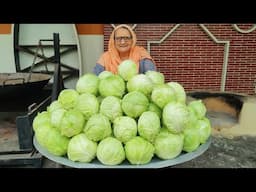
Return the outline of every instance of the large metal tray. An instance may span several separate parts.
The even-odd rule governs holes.
[[[142,165],[131,165],[126,159],[122,164],[113,166],[107,165],[105,165],[98,161],[97,158],[90,163],[75,162],[70,160],[66,157],[62,157],[56,156],[50,153],[37,142],[36,137],[35,138],[34,136],[33,141],[35,147],[42,155],[55,162],[69,167],[78,168],[123,168],[121,169],[128,168],[163,168],[168,167],[186,162],[191,160],[199,156],[205,152],[209,147],[211,142],[211,138],[210,136],[206,143],[202,144],[194,151],[189,153],[183,152],[180,155],[173,159],[169,160],[162,160],[154,156],[150,163]]]

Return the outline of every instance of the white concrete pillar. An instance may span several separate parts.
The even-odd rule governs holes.
[[[103,53],[104,49],[104,24],[76,24],[77,31],[79,39],[79,42],[81,54],[81,61],[80,76],[86,73],[89,73],[93,71],[93,67],[94,67],[101,54]]]
[[[0,72],[3,73],[15,73],[16,71],[14,56],[13,35],[13,24],[0,24],[0,59]]]

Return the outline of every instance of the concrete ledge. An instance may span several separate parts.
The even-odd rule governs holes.
[[[191,97],[195,99],[201,99],[204,103],[207,109],[207,117],[210,119],[212,127],[212,135],[219,135],[227,138],[231,138],[245,135],[252,136],[256,136],[256,120],[255,116],[256,112],[256,97],[252,96],[234,93],[227,92],[212,92],[201,91],[197,92],[193,92],[187,93],[188,97]]]

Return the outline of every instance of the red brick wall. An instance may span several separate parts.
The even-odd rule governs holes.
[[[224,53],[224,43],[216,44],[198,24],[182,24],[160,44],[150,44],[150,53],[156,63],[158,70],[165,75],[166,82],[171,81],[175,81],[181,83],[187,92],[199,90],[214,91],[221,91],[221,83],[223,67]],[[233,24],[205,24],[204,25],[217,40],[226,41],[230,41],[225,86],[225,91],[252,95],[256,93],[254,89],[256,78],[256,29],[249,33],[241,33],[234,29]],[[135,30],[138,40],[137,44],[147,48],[147,41],[158,41],[172,29],[177,24],[136,24]],[[104,49],[107,50],[108,39],[113,27],[106,24],[104,27]],[[252,28],[254,24],[236,24],[241,30],[248,30]]]

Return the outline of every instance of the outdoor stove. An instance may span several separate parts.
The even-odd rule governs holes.
[[[47,106],[49,106],[51,102],[57,99],[59,93],[64,87],[60,66],[59,35],[58,33],[53,33],[53,40],[46,40],[49,41],[53,41],[54,45],[55,60],[56,62],[53,78],[53,83],[46,86],[40,91],[39,90],[36,94],[21,98],[17,97],[16,99],[7,100],[0,100],[0,167],[20,167],[18,166],[27,167],[25,166],[31,167],[38,168],[42,167],[43,156],[37,151],[33,145],[33,139],[34,131],[33,133],[32,123],[35,116],[40,112],[46,110]]]
[[[41,111],[46,109],[49,104],[51,100],[50,90],[43,90],[39,98],[30,98],[33,102],[32,106],[27,103],[17,101],[5,102],[2,106],[1,102],[0,123],[0,167],[5,166],[24,166],[41,167],[42,163],[42,155],[35,150],[33,146],[32,139],[33,137],[32,122],[37,113]],[[1,107],[4,105],[9,105],[11,110],[2,111],[4,108]],[[29,106],[27,110],[23,110],[25,106]]]

